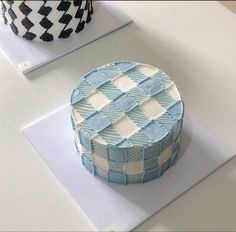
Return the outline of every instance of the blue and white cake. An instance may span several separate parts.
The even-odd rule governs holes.
[[[71,96],[71,115],[73,127],[75,144],[79,154],[81,155],[83,165],[94,175],[100,176],[111,182],[123,184],[140,183],[159,177],[174,163],[180,148],[180,140],[184,111],[183,102],[175,84],[166,73],[159,69],[149,65],[126,61],[122,61],[105,65],[91,71],[82,78],[74,89]]]

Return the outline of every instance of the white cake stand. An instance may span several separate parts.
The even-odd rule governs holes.
[[[69,106],[66,106],[29,125],[23,128],[23,132],[28,140],[40,154],[48,166],[57,177],[79,205],[84,211],[99,231],[107,230],[110,231],[127,231],[132,230],[154,214],[162,209],[206,177],[234,156],[235,152],[231,149],[212,133],[197,119],[191,114],[186,111],[183,126],[183,134],[178,162],[164,174],[161,178],[142,184],[136,184],[124,186],[116,184],[109,183],[97,177],[92,176],[81,163],[80,156],[76,154],[73,138],[73,132],[71,127],[70,112]]]

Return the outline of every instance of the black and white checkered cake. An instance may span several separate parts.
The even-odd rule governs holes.
[[[28,40],[50,41],[63,38],[67,38],[74,33],[77,33],[84,29],[85,24],[90,22],[93,11],[92,0],[72,0],[74,1],[65,0],[53,1],[49,0],[31,1],[1,0],[2,12],[3,19],[5,24],[9,25],[11,29],[15,34]]]

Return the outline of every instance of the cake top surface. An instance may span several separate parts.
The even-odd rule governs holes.
[[[178,122],[183,116],[183,103],[179,93],[174,83],[166,73],[161,70],[150,65],[142,64],[129,61],[120,61],[105,65],[95,69],[83,76],[72,92],[71,97],[71,110],[72,120],[79,131],[86,135],[87,139],[103,145],[112,146],[119,148],[127,148],[137,146],[147,147],[159,141],[174,130]]]

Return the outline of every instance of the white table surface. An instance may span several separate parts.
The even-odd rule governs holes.
[[[227,143],[236,149],[236,90],[236,16],[217,2],[129,2],[125,1],[115,3],[121,7],[134,19],[134,23],[95,42],[30,74],[28,80],[12,65],[0,51],[0,230],[52,230],[56,231],[81,230],[91,230],[95,229],[86,216],[48,168],[37,153],[18,130],[23,126],[67,103],[71,90],[80,77],[90,69],[113,60],[128,59],[155,65],[167,71],[176,82],[182,94],[188,109],[198,117],[215,133]],[[236,230],[235,210],[236,206],[236,159],[233,159],[214,174],[185,194],[162,211],[137,229],[141,230]]]

